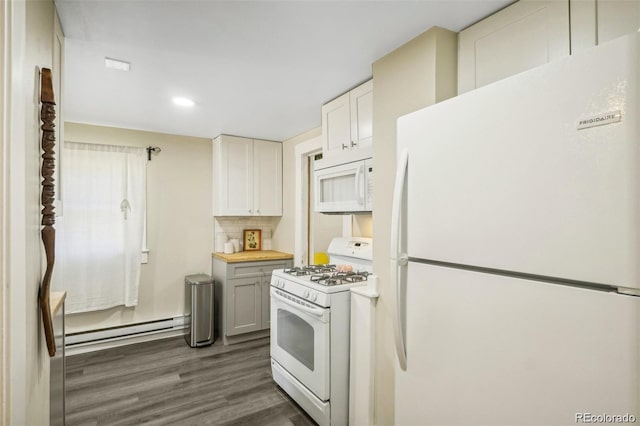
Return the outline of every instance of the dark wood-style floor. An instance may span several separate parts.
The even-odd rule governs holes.
[[[201,348],[190,348],[181,337],[172,338],[67,357],[66,402],[66,422],[67,426],[80,425],[280,425],[315,425],[313,421],[271,379],[268,338],[223,347],[220,339],[212,346]]]

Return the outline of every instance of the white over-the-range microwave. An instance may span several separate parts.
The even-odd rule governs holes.
[[[373,207],[373,173],[372,158],[326,167],[315,169],[315,211],[329,214],[371,212]]]

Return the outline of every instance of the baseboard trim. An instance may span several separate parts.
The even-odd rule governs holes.
[[[69,334],[65,336],[65,352],[67,356],[112,348],[132,344],[184,335],[189,327],[189,319],[183,316],[169,319],[127,325],[118,327]]]
[[[245,342],[251,340],[259,339],[265,337],[270,336],[270,329],[265,329],[267,330],[262,330],[254,332],[232,336],[223,336],[223,341],[224,345],[230,345]]]

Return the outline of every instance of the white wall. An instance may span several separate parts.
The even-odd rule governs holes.
[[[0,424],[9,424],[9,414],[8,387],[10,382],[9,377],[9,360],[4,349],[9,346],[8,329],[9,324],[4,318],[4,312],[5,301],[8,297],[5,290],[9,284],[5,274],[8,266],[7,258],[4,248],[10,242],[4,228],[4,219],[8,213],[5,185],[7,181],[3,173],[7,168],[7,157],[4,150],[8,148],[7,131],[4,121],[0,121],[0,171],[0,216],[0,271],[4,271],[0,275]],[[0,52],[0,81],[8,80],[8,73],[5,67],[9,59],[5,57],[4,48]],[[5,117],[5,111],[9,108],[4,85],[0,85],[0,117]],[[7,26],[0,29],[0,46],[6,46],[7,41],[10,37]],[[5,17],[9,13],[10,5],[4,2],[0,6],[0,22],[5,22]]]
[[[275,220],[275,228],[272,236],[274,249],[291,253],[295,252],[295,214],[296,202],[295,197],[296,175],[296,158],[295,151],[297,146],[321,135],[321,128],[317,127],[283,142],[283,216]],[[313,213],[313,201],[311,207],[313,219],[312,231],[313,237],[313,245],[311,249],[310,262],[313,263],[313,251],[326,252],[330,241],[334,237],[342,235],[343,215],[326,215]],[[314,188],[310,188],[312,195]],[[309,167],[313,167],[312,161]]]
[[[1,93],[3,114],[1,131],[2,139],[2,228],[2,326],[3,351],[2,356],[2,408],[0,423],[40,425],[49,423],[49,361],[37,299],[42,274],[40,230],[40,168],[39,71],[41,67],[52,67],[54,8],[52,0],[29,2],[2,2],[2,73],[4,85]]]
[[[373,218],[372,214],[359,214],[353,215],[352,228],[352,232],[353,236],[364,237],[373,237]],[[385,185],[381,182],[380,184]],[[374,205],[374,210],[376,208]]]
[[[276,222],[274,231],[272,237],[273,249],[290,253],[294,253],[295,243],[295,146],[318,136],[321,134],[321,128],[318,127],[283,142],[283,215]]]
[[[210,273],[213,247],[212,185],[212,143],[210,139],[199,138],[65,122],[65,137],[67,141],[146,147],[159,146],[162,151],[147,164],[147,202],[149,262],[142,265],[138,306],[130,308],[120,307],[87,313],[68,315],[66,319],[67,333],[110,327],[183,315],[184,311],[184,275],[196,273]],[[63,288],[64,283],[55,283]]]
[[[314,256],[316,252],[326,253],[332,238],[342,235],[343,229],[343,217],[340,215],[330,215],[313,212],[313,208],[315,200],[315,178],[313,170],[314,166],[313,158],[309,163],[311,180],[309,187],[311,207],[312,212],[311,217],[312,224],[311,229],[311,239],[313,246],[310,251],[310,259],[309,263],[314,264],[320,262],[316,262]]]
[[[261,229],[262,250],[272,249],[272,233],[277,221],[276,217],[257,216],[255,217],[215,217],[214,234],[214,244],[216,244],[220,235],[228,239],[238,239],[243,245],[244,229]],[[215,252],[224,252],[224,246],[219,247],[216,245]]]
[[[391,289],[389,285],[390,229],[391,208],[396,156],[396,119],[403,115],[455,95],[457,70],[457,37],[455,33],[437,27],[429,30],[373,63],[373,75],[375,83],[373,102],[373,143],[374,155],[373,162],[375,175],[373,224],[374,254],[374,270],[379,277],[380,297],[376,311],[376,325],[377,329],[376,346],[375,404],[375,422],[379,425],[393,425],[394,415],[394,368],[396,364],[391,324],[393,311],[390,302]]]

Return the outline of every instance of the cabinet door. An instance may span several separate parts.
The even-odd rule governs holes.
[[[459,94],[566,56],[570,54],[569,17],[569,5],[567,0],[550,1],[522,0],[466,29],[459,34],[458,94]]]
[[[372,115],[373,93],[373,80],[372,79],[349,92],[350,98],[350,111],[351,137],[350,146],[354,149],[370,147],[372,142]]]
[[[350,147],[351,138],[350,135],[351,131],[350,124],[350,97],[349,92],[322,106],[322,146],[324,156],[334,154]]]
[[[247,216],[253,214],[253,140],[234,136],[223,135],[215,140],[216,147],[213,154],[217,156],[215,163],[217,165],[214,174],[216,178],[216,205],[214,211],[216,215],[225,216]]]
[[[597,0],[597,32],[598,36],[597,40],[598,44],[605,42],[618,37],[638,31],[640,27],[640,1],[636,0]]]
[[[261,329],[262,322],[261,277],[254,278],[234,279],[227,281],[227,288],[226,335],[230,336],[255,331]]]
[[[253,164],[254,168],[253,177],[253,214],[267,216],[282,216],[282,144],[277,142],[258,140],[254,140],[253,153]]]
[[[582,0],[570,2],[571,30],[571,48],[572,54],[590,48],[618,37],[636,32],[640,26],[640,1],[636,0]]]

